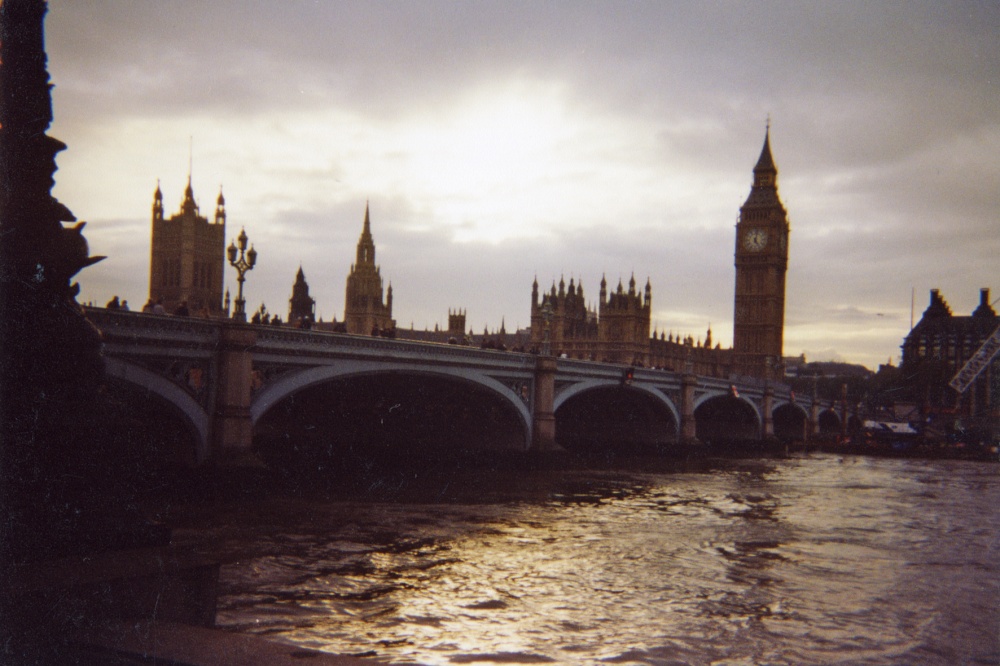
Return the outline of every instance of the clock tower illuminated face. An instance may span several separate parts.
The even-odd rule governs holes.
[[[785,283],[787,267],[789,226],[786,212],[779,198],[777,188],[777,171],[771,153],[768,128],[761,154],[753,171],[754,179],[750,194],[740,210],[736,228],[735,266],[736,272],[733,342],[736,370],[740,374],[769,379],[781,379],[784,375],[782,366]]]
[[[744,234],[744,248],[751,252],[758,252],[764,249],[767,243],[768,235],[766,230],[759,228],[750,228]]]

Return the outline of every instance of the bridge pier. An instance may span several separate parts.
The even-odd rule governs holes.
[[[773,416],[774,390],[772,386],[767,386],[764,391],[762,404],[763,418],[763,426],[762,439],[767,440],[771,440],[775,438]]]
[[[216,394],[212,436],[212,459],[215,463],[225,465],[242,465],[254,460],[252,449],[253,423],[250,409],[252,390],[252,350],[256,342],[256,332],[248,325],[226,322],[220,331],[218,361],[218,384]]]
[[[818,398],[814,395],[811,403],[807,428],[806,440],[812,439],[816,435],[819,433],[819,422],[820,404]]]
[[[560,449],[555,440],[556,424],[554,413],[555,383],[555,377],[557,366],[556,358],[549,356],[538,356],[535,362],[534,385],[534,396],[532,412],[532,434],[531,451],[551,451]]]
[[[841,419],[840,428],[840,434],[843,441],[848,437],[849,432],[848,427],[848,415],[849,417],[847,402],[847,384],[843,383],[841,387],[840,410]]]
[[[698,444],[696,423],[695,416],[695,390],[698,384],[697,378],[694,374],[686,373],[681,378],[681,412],[680,435],[682,444]]]

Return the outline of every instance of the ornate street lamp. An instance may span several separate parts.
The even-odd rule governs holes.
[[[553,310],[549,301],[546,299],[541,308],[541,312],[544,323],[543,341],[541,353],[544,356],[551,356],[550,330],[550,324],[553,314]]]
[[[246,251],[248,238],[242,228],[240,234],[235,241],[238,245],[239,256],[237,259],[237,245],[232,243],[227,249],[227,255],[229,262],[238,272],[238,293],[232,318],[241,322],[246,322],[245,301],[243,294],[243,284],[245,280],[245,273],[253,269],[258,255],[251,244],[249,251]]]

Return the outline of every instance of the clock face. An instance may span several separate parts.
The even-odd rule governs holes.
[[[764,229],[754,228],[749,230],[744,234],[743,244],[746,249],[752,252],[756,252],[761,250],[767,245],[768,235]]]

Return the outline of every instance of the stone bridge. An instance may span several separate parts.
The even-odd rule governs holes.
[[[196,463],[237,461],[252,450],[255,427],[274,407],[308,389],[332,382],[397,377],[452,382],[489,396],[519,425],[514,448],[544,450],[558,447],[559,430],[579,430],[626,435],[643,413],[654,415],[644,431],[666,445],[721,439],[761,440],[771,438],[804,439],[819,430],[821,415],[818,403],[799,404],[787,386],[743,378],[719,379],[667,371],[441,344],[424,343],[184,317],[166,316],[88,308],[86,314],[102,333],[107,376],[154,395],[171,406],[187,425],[195,444]],[[611,401],[625,406],[607,409]],[[588,419],[584,428],[575,427]]]

